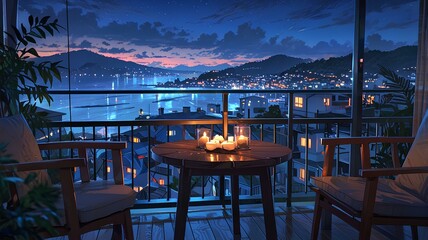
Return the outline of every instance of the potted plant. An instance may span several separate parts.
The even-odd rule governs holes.
[[[2,117],[19,113],[23,114],[31,126],[35,127],[46,122],[45,113],[36,112],[36,103],[45,101],[49,104],[53,100],[48,91],[48,87],[52,86],[54,80],[61,80],[59,62],[37,62],[33,60],[40,57],[37,50],[33,47],[37,45],[37,39],[46,39],[49,35],[52,36],[62,28],[58,23],[57,19],[50,21],[50,17],[46,16],[41,18],[30,16],[28,18],[28,26],[21,25],[19,28],[13,27],[13,33],[6,33],[8,38],[12,39],[15,44],[14,46],[8,46],[4,43],[0,43],[0,117]]]
[[[15,46],[9,46],[0,41],[0,118],[20,113],[24,116],[32,127],[40,127],[46,122],[45,113],[36,112],[36,103],[45,101],[49,103],[53,100],[48,91],[48,87],[51,87],[54,80],[61,80],[59,62],[38,62],[34,61],[39,55],[34,47],[37,43],[36,39],[46,39],[49,35],[52,36],[62,28],[56,19],[51,22],[49,16],[41,18],[28,16],[28,26],[13,27],[13,33],[6,33],[8,38],[13,40]],[[52,221],[58,221],[54,204],[59,196],[59,190],[48,185],[42,184],[32,184],[35,178],[35,174],[30,174],[24,179],[12,175],[1,167],[4,164],[16,162],[5,154],[6,145],[0,142],[0,239],[42,239],[38,234],[40,230],[52,233],[56,230],[52,226]],[[5,203],[9,201],[9,185],[14,183],[31,184],[31,190],[21,198],[18,207]]]

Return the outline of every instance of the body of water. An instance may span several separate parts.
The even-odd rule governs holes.
[[[165,113],[176,112],[181,112],[184,107],[190,107],[191,111],[195,111],[199,108],[207,110],[207,104],[221,104],[222,98],[221,94],[181,94],[178,88],[176,94],[117,94],[77,95],[71,95],[71,105],[68,95],[52,95],[54,99],[53,103],[49,106],[45,103],[38,105],[41,107],[64,113],[63,120],[70,120],[70,105],[72,121],[117,120],[134,120],[139,114],[141,108],[144,114],[154,115],[158,115],[158,108],[164,108]],[[155,84],[168,81],[172,81],[178,77],[169,75],[168,77],[134,78],[118,78],[104,79],[80,78],[72,80],[71,87],[72,90],[127,90],[156,89]],[[229,106],[229,110],[235,110],[239,105],[239,98],[243,96],[230,95]],[[59,84],[54,85],[54,89],[68,89],[68,83],[66,78]]]

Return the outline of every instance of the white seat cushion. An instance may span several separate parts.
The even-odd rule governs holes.
[[[428,204],[418,197],[410,193],[401,187],[396,181],[388,179],[379,179],[374,210],[374,214],[389,216],[427,217],[428,217]],[[350,206],[357,211],[362,211],[365,183],[365,179],[361,177],[354,177],[338,176],[332,177],[313,177],[312,181],[315,185],[340,201]]]
[[[403,167],[411,167],[428,166],[428,111],[427,111],[418,129],[415,139],[403,165]],[[404,187],[410,191],[420,196],[428,204],[428,174],[403,174],[397,176],[396,180]]]
[[[113,181],[92,181],[87,183],[78,183],[74,184],[75,188],[77,209],[80,222],[89,222],[112,214],[133,207],[136,199],[136,192],[130,187],[122,185],[115,185]],[[64,208],[62,196],[58,201],[57,205],[60,215],[64,216]],[[62,218],[62,223],[64,222]]]

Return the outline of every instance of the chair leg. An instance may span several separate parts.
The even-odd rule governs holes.
[[[371,217],[367,218],[362,217],[364,218],[361,219],[360,228],[359,239],[362,240],[370,239],[371,234],[372,224]]]
[[[127,210],[124,214],[124,221],[123,228],[126,240],[133,240],[134,238],[133,233],[132,222],[131,217],[130,210]]]
[[[81,236],[79,232],[78,234],[77,231],[75,231],[71,230],[68,234],[68,240],[81,240]]]
[[[415,225],[411,225],[412,240],[418,240],[418,227]]]
[[[316,240],[318,237],[319,230],[320,224],[321,219],[322,209],[320,205],[320,194],[321,193],[317,192],[315,202],[314,210],[314,214],[312,226],[311,237],[312,240]]]
[[[122,229],[121,225],[117,224],[114,224],[113,227],[112,240],[122,240]]]

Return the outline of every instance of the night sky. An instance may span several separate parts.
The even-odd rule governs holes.
[[[70,30],[70,50],[86,49],[105,55],[156,67],[173,67],[181,64],[186,66],[227,64],[236,65],[251,61],[264,59],[272,55],[283,54],[296,57],[317,59],[345,55],[352,52],[353,38],[354,4],[352,0],[226,0],[199,1],[133,0],[69,0]],[[391,50],[404,45],[417,45],[418,15],[419,1],[405,0],[367,0],[366,45],[367,49]],[[59,19],[61,25],[65,26],[65,0],[20,0],[19,22],[26,22],[27,15],[42,16],[49,15]],[[44,56],[68,50],[65,30],[56,38],[44,42],[39,48]]]

